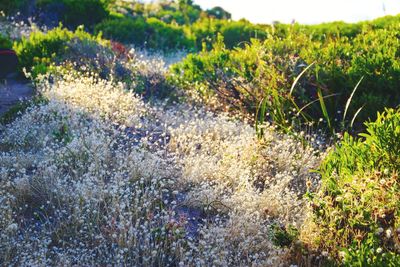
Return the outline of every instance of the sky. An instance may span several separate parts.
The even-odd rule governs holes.
[[[245,18],[255,23],[270,23],[274,21],[279,21],[285,23],[290,23],[293,19],[300,23],[311,24],[341,20],[347,22],[354,22],[372,19],[386,15],[395,15],[400,13],[400,0],[194,0],[195,3],[206,9],[216,6],[220,6],[231,13],[234,19],[237,20],[241,18]]]

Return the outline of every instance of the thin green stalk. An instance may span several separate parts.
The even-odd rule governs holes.
[[[305,109],[309,106],[321,100],[319,98],[317,99],[313,101],[312,101],[301,108],[299,109],[296,115],[300,115],[303,110]],[[337,94],[332,94],[325,96],[323,96],[324,99],[335,96],[340,95],[339,93],[335,93]]]
[[[289,95],[292,95],[292,93],[296,85],[304,73],[316,63],[314,62],[312,63],[308,66],[297,76],[292,85],[290,90]]]
[[[322,94],[322,92],[320,88],[318,88],[318,92],[317,92],[321,108],[323,115],[326,120],[328,124],[329,129],[333,132],[332,126],[331,123],[327,109],[325,103],[324,98]]]
[[[264,97],[261,102],[260,102],[256,111],[255,124],[256,132],[259,138],[263,136],[263,131],[259,129],[259,125],[264,123],[265,122],[266,106],[267,102],[267,98],[265,97]]]
[[[354,115],[351,121],[350,127],[352,128],[355,120],[358,115],[364,107],[366,105],[362,105],[364,106],[360,107]]]
[[[346,103],[345,110],[344,108],[344,113],[342,123],[344,126],[346,116],[347,114],[348,109],[350,105],[350,104],[355,92],[359,86],[362,81],[364,77],[362,77],[357,84],[353,90],[351,94]]]

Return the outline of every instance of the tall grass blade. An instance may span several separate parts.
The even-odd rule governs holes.
[[[256,113],[256,122],[255,120],[256,125],[255,126],[258,137],[262,137],[263,133],[262,128],[260,131],[259,126],[260,124],[264,124],[265,120],[266,111],[267,103],[267,99],[268,98],[264,97],[258,106]]]
[[[296,85],[304,73],[316,63],[314,62],[312,63],[308,66],[297,76],[292,85],[290,90],[289,95],[292,95],[292,93]]]
[[[305,105],[301,108],[298,111],[296,115],[300,115],[301,112],[309,106],[310,106],[315,103],[321,100],[319,98]],[[340,95],[339,93],[335,93],[337,94],[332,94],[325,96],[323,96],[324,99],[335,96]]]
[[[323,96],[320,88],[318,88],[318,96],[320,104],[323,114],[323,115],[326,120],[328,124],[329,129],[332,130],[332,128],[329,116],[325,103],[324,98]]]
[[[366,105],[362,105],[364,106],[360,107],[354,115],[351,121],[350,127],[352,128],[355,120],[358,115],[364,107]]]
[[[344,126],[344,124],[345,120],[349,106],[350,106],[350,104],[355,92],[359,86],[362,81],[364,77],[363,75],[353,90],[351,94],[346,103],[346,104],[345,108],[342,122]]]

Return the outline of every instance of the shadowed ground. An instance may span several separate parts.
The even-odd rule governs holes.
[[[5,82],[0,82],[0,115],[4,114],[7,111],[14,105],[18,103],[21,100],[25,100],[31,98],[33,94],[33,90],[32,86],[28,83],[21,81],[9,79]]]

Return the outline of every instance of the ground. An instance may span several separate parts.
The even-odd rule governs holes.
[[[24,100],[29,99],[33,96],[34,91],[32,86],[28,82],[14,79],[8,79],[1,82],[0,85],[0,116],[9,110],[12,106],[16,104],[22,99]]]

